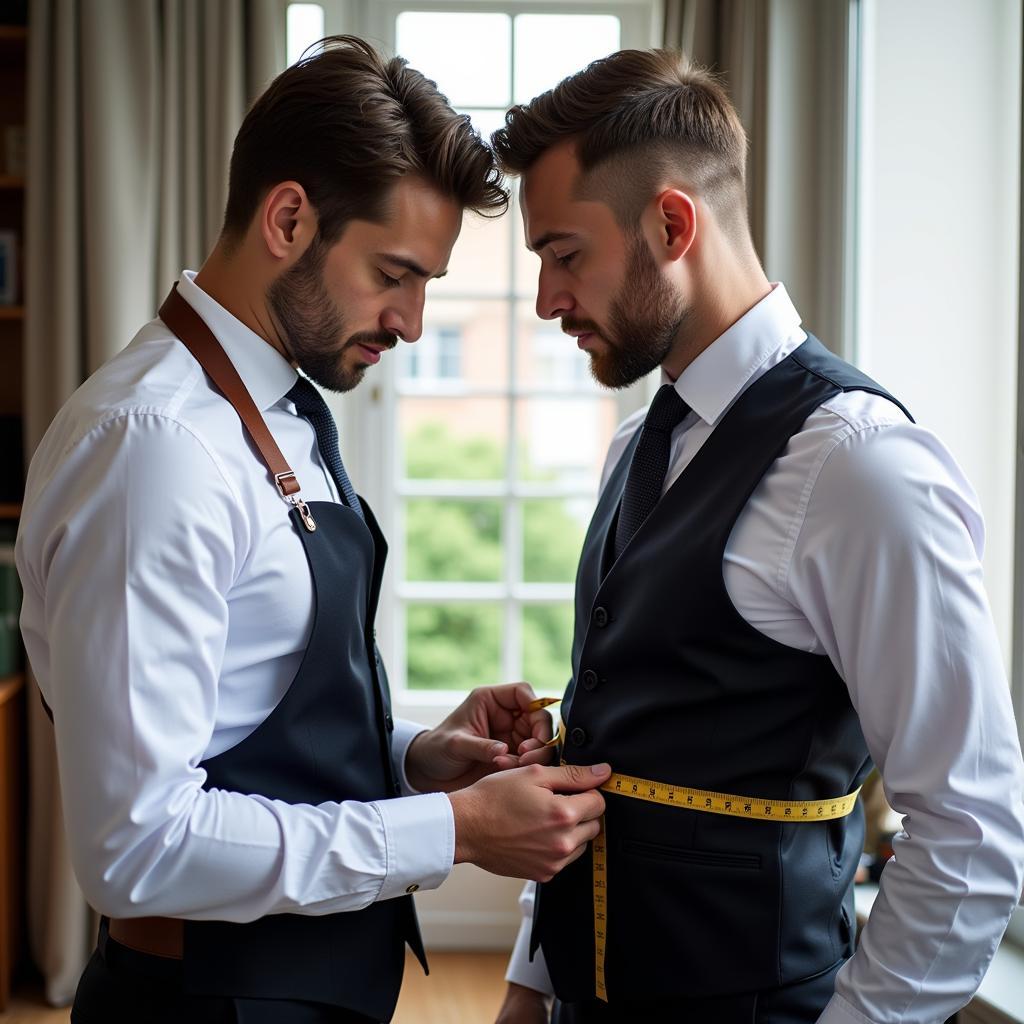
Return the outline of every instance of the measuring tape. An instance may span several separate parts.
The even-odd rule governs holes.
[[[678,786],[614,772],[600,788],[602,792],[693,811],[739,817],[750,820],[789,823],[802,823],[834,820],[847,816],[854,810],[860,789],[844,796],[822,800],[789,801],[780,799],[758,798]],[[604,817],[601,818],[599,835],[592,842],[592,857],[596,993],[598,999],[607,1002],[605,978],[607,889],[607,841]],[[556,698],[539,698],[530,704],[529,711],[541,710],[560,701]],[[565,726],[561,721],[557,733],[545,746],[552,746],[564,742]]]

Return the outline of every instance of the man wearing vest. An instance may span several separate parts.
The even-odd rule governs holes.
[[[537,312],[577,339],[599,383],[623,388],[660,366],[661,385],[648,411],[627,419],[614,439],[578,570],[572,676],[561,707],[566,763],[609,761],[613,769],[602,836],[590,853],[522,899],[526,918],[510,967],[501,1024],[546,1023],[552,992],[556,1024],[811,1024],[936,1024],[953,1014],[975,991],[1020,894],[1024,859],[1021,755],[997,641],[981,580],[982,523],[975,495],[948,451],[889,394],[806,333],[783,285],[768,283],[751,242],[745,210],[745,134],[718,82],[672,53],[625,51],[595,63],[525,106],[515,107],[493,140],[503,169],[520,175],[526,243],[540,258]],[[905,827],[856,953],[852,882],[863,842],[863,816],[850,799],[875,763]],[[520,755],[541,756],[533,739]]]
[[[234,144],[224,233],[199,273],[184,272],[153,321],[78,390],[56,417],[32,460],[16,556],[25,592],[22,624],[29,656],[54,722],[64,814],[73,864],[85,895],[104,916],[98,948],[82,977],[72,1014],[73,1024],[260,1024],[364,1024],[392,1019],[408,945],[426,965],[410,893],[439,886],[458,860],[524,878],[549,879],[597,835],[608,768],[517,766],[519,743],[551,735],[525,684],[482,689],[430,732],[394,719],[372,625],[387,548],[368,504],[356,494],[343,465],[334,420],[309,378],[330,390],[347,391],[399,341],[419,338],[426,282],[444,273],[465,209],[502,212],[507,201],[489,149],[428,81],[399,59],[385,61],[360,39],[340,38],[283,73],[249,111]]]

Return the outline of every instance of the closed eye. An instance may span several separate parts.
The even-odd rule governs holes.
[[[391,276],[380,270],[381,277],[385,288],[392,288],[400,286],[402,280]]]
[[[578,254],[578,252],[573,252],[556,258],[556,261],[560,266],[567,267]]]

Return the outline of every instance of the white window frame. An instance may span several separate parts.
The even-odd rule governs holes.
[[[461,691],[407,690],[402,677],[405,639],[396,610],[399,597],[408,600],[429,588],[432,594],[441,589],[435,584],[400,583],[404,575],[399,526],[400,500],[394,488],[396,451],[397,393],[418,394],[414,385],[396,389],[394,360],[384,359],[362,386],[341,398],[328,397],[340,421],[346,462],[359,490],[367,498],[392,545],[378,612],[378,640],[391,673],[396,713],[432,725],[465,696]],[[326,32],[346,31],[361,35],[388,53],[394,52],[396,17],[402,11],[462,12],[495,10],[510,13],[612,14],[620,18],[622,47],[646,48],[656,44],[662,5],[656,0],[564,0],[552,3],[539,0],[434,0],[377,0],[373,2],[325,0]],[[522,562],[517,501],[525,497],[563,497],[560,491],[521,483],[509,495],[505,479],[483,484],[467,482],[466,487],[437,486],[428,481],[411,482],[403,488],[401,497],[430,496],[500,497],[506,501],[503,555],[506,567]],[[573,584],[515,584],[505,596],[502,677],[512,682],[511,662],[518,661],[520,638],[516,631],[521,600],[537,603],[566,601],[572,598]],[[515,341],[515,303],[524,301],[524,290],[516,291],[514,258],[509,278],[490,295],[472,295],[474,299],[493,298],[509,303],[510,345]],[[648,402],[652,385],[649,379],[614,395],[620,421]],[[576,389],[540,386],[527,388],[516,385],[509,397],[573,397],[588,393]],[[471,601],[481,596],[480,584],[446,584],[445,599]],[[517,224],[512,226],[510,246],[524,244]],[[495,387],[494,396],[509,396],[509,388]],[[505,590],[504,581],[492,585],[496,592]],[[445,294],[447,300],[470,295]]]

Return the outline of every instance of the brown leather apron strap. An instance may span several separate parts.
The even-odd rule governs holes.
[[[179,293],[175,283],[159,311],[159,316],[170,330],[182,341],[235,410],[269,470],[281,495],[299,510],[306,528],[312,532],[316,527],[308,508],[302,500],[295,497],[301,489],[294,472],[288,464],[269,430],[263,417],[228,356],[203,319]]]
[[[125,919],[110,919],[108,925],[109,938],[133,950],[155,956],[176,959],[183,958],[184,932],[184,920],[161,917],[144,917]]]
[[[182,341],[235,410],[269,470],[281,495],[298,508],[308,529],[316,529],[304,502],[295,497],[301,489],[297,479],[272,436],[259,410],[225,351],[197,312],[180,295],[175,284],[158,312],[159,316],[170,330]],[[124,919],[110,919],[108,925],[109,938],[133,950],[150,955],[174,959],[183,958],[184,920],[164,917],[144,917]]]

